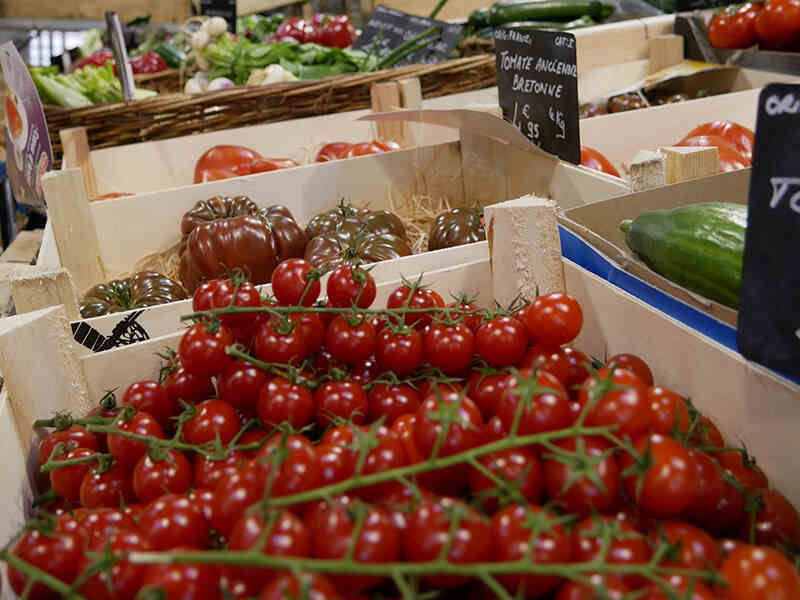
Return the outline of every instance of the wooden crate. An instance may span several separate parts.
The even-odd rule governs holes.
[[[420,198],[445,198],[451,206],[487,205],[532,192],[553,198],[564,208],[622,194],[628,189],[618,179],[558,161],[555,157],[542,153],[507,122],[480,111],[428,111],[383,115],[382,120],[414,118],[460,130],[460,141],[336,162],[314,164],[293,169],[195,185],[86,204],[77,169],[46,176],[51,179],[62,178],[58,185],[45,184],[50,217],[37,264],[55,269],[63,265],[69,270],[80,294],[100,281],[134,271],[139,259],[171,248],[180,240],[179,219],[197,201],[217,195],[247,195],[264,207],[278,202],[287,205],[302,225],[319,212],[335,207],[342,197],[355,205],[384,209]],[[462,250],[452,249],[385,262],[377,269],[382,277],[391,277],[400,267],[421,270],[457,264],[462,260]],[[175,303],[147,309],[136,317],[137,324],[149,338],[160,335],[187,303]],[[85,324],[104,336],[110,336],[118,324],[132,313],[128,312],[87,320]],[[469,256],[486,256],[486,243],[474,245]],[[84,241],[80,244],[70,243],[77,237]]]
[[[574,345],[601,361],[618,352],[634,352],[650,363],[657,382],[692,398],[697,407],[716,421],[731,443],[743,441],[770,478],[771,482],[796,504],[800,501],[800,467],[795,459],[799,388],[748,362],[570,262],[563,262],[567,290],[583,305],[584,328]],[[98,354],[83,352],[73,344],[67,319],[62,309],[52,308],[0,321],[0,368],[7,378],[0,399],[0,423],[5,457],[0,498],[6,516],[0,524],[0,539],[5,540],[20,527],[29,508],[31,497],[30,474],[26,465],[37,463],[31,453],[35,440],[30,428],[33,419],[62,410],[84,411],[98,401],[105,389],[123,388],[135,380],[157,376],[159,361],[153,354],[167,346],[175,347],[182,332],[176,322],[172,333],[140,344]],[[492,264],[488,256],[480,260],[426,273],[423,280],[444,295],[454,291],[476,292],[479,304],[486,307],[492,303],[492,287],[500,277],[509,277],[509,269],[524,268],[525,259],[519,263],[496,256]],[[384,302],[396,281],[380,285],[377,303]],[[495,265],[494,279],[490,264]]]

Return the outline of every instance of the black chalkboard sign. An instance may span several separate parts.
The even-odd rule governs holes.
[[[579,118],[575,37],[570,33],[508,28],[495,28],[495,46],[500,105],[505,119],[509,121],[537,145],[567,161],[580,164]]]
[[[200,7],[200,14],[211,17],[217,16],[223,18],[228,22],[228,30],[235,33],[236,29],[237,14],[236,5],[236,0],[201,0]]]
[[[353,44],[352,48],[372,53],[381,58],[387,55],[399,46],[434,26],[441,27],[439,38],[424,48],[410,55],[397,64],[434,64],[448,59],[463,37],[463,26],[412,15],[382,6],[378,6],[373,11],[361,34]]]
[[[742,287],[737,340],[740,352],[746,357],[774,369],[800,377],[800,241],[800,91],[800,84],[769,84],[760,93],[753,163],[748,205],[748,222],[745,240]]]

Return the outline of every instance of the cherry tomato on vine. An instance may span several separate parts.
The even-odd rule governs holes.
[[[356,521],[354,511],[359,510],[365,511],[352,554],[353,560],[364,563],[381,563],[394,561],[399,557],[400,544],[397,532],[391,522],[387,513],[381,509],[358,504],[349,499],[335,498],[329,502],[324,501],[315,505],[309,512],[306,519],[312,535],[313,554],[315,558],[326,559],[343,558],[349,551],[355,535]],[[380,576],[358,575],[331,575],[330,579],[337,589],[350,593],[358,593],[380,583],[384,578]]]
[[[263,424],[275,426],[287,421],[295,429],[301,429],[313,421],[315,407],[313,393],[306,387],[298,383],[294,383],[282,377],[275,377],[263,386],[259,392],[256,407],[257,413]]]
[[[659,586],[652,583],[641,589],[642,593],[641,600],[669,600],[674,597],[685,598],[688,600],[715,600],[716,596],[712,592],[702,581],[695,579],[688,579],[682,575],[674,574],[666,577],[666,583],[674,594],[670,595]]]
[[[116,434],[108,434],[107,441],[109,451],[114,459],[128,468],[132,468],[145,453],[147,449],[145,443]],[[161,439],[165,438],[163,430],[155,418],[146,412],[136,412],[129,421],[117,420],[116,425],[120,432]]]
[[[417,412],[414,428],[416,446],[423,457],[430,457],[434,449],[438,444],[438,457],[448,456],[469,450],[484,443],[483,424],[480,412],[471,399],[457,392],[443,392],[440,397],[433,393],[424,399]],[[470,468],[465,462],[454,466],[424,473],[420,478],[424,485],[441,492],[454,492],[466,485]]]
[[[604,367],[610,369],[613,364],[616,368],[628,370],[639,378],[646,387],[653,386],[654,381],[652,373],[649,367],[645,361],[636,355],[627,353],[624,353],[615,355],[608,359]]]
[[[193,462],[193,483],[194,487],[212,490],[224,479],[228,478],[236,472],[246,459],[243,452],[236,450],[228,451],[226,458],[219,460],[213,460],[199,453],[195,454]]]
[[[562,585],[554,600],[597,600],[600,598],[607,598],[607,600],[624,600],[626,596],[632,590],[620,580],[612,576],[607,577],[597,574],[592,574],[589,578],[588,583],[583,583],[572,581],[567,582]]]
[[[201,508],[185,495],[173,494],[167,494],[159,497],[144,508],[137,524],[139,529],[151,543],[156,550],[168,550],[182,545],[205,546],[208,541],[210,525]]]
[[[325,486],[340,482],[348,478],[353,476],[355,468],[354,460],[355,454],[352,450],[340,444],[322,442],[315,447],[316,461],[319,471],[320,481],[320,485]]]
[[[322,346],[325,337],[326,327],[329,324],[324,323],[321,315],[316,313],[293,313],[289,316],[289,320],[294,323],[305,343],[305,356],[308,357],[318,352]]]
[[[166,390],[171,401],[179,405],[181,400],[190,404],[195,404],[214,396],[214,385],[210,376],[197,375],[189,373],[182,366],[178,366],[170,373],[164,381],[163,385]]]
[[[646,394],[651,406],[652,417],[651,422],[651,430],[655,433],[659,433],[663,435],[671,435],[674,430],[686,433],[689,427],[689,417],[686,400],[681,396],[673,391],[666,388],[656,386],[647,388]]]
[[[418,392],[410,386],[402,384],[397,385],[383,384],[376,384],[368,393],[369,410],[368,414],[370,422],[383,418],[385,423],[390,426],[401,416],[408,413],[414,413],[418,410],[421,400]]]
[[[374,279],[370,273],[359,267],[346,264],[336,268],[329,276],[326,288],[329,303],[334,307],[345,308],[355,307],[364,309],[369,308],[375,299],[376,293],[376,287]]]
[[[611,516],[590,516],[581,521],[573,528],[571,536],[571,559],[575,562],[588,562],[594,560],[601,554],[604,543],[604,538],[608,537],[610,541],[604,562],[609,564],[626,565],[640,565],[648,562],[651,557],[651,548],[644,536],[639,534],[629,522],[620,521]],[[629,574],[621,577],[624,583],[634,589],[640,587],[645,580],[642,576]]]
[[[309,557],[311,553],[311,538],[309,530],[301,519],[286,509],[275,515],[267,515],[256,513],[244,515],[235,525],[228,539],[228,549],[235,551],[244,551],[260,547],[260,552],[266,555],[290,557]],[[252,567],[235,567],[233,572],[259,588],[267,584],[276,574],[276,570]]]
[[[652,536],[655,544],[665,542],[677,548],[663,564],[683,567],[689,569],[701,570],[718,567],[721,562],[721,555],[714,539],[704,530],[684,522],[676,521],[670,521],[660,524],[658,532],[653,532]]]
[[[331,381],[322,385],[314,394],[315,410],[315,421],[325,428],[337,417],[350,421],[356,424],[362,424],[366,422],[369,409],[368,397],[360,385],[352,381]]]
[[[215,489],[211,510],[213,528],[222,535],[227,537],[230,533],[247,508],[262,498],[266,484],[263,467],[254,460],[249,460],[244,463],[231,475],[222,479]]]
[[[72,583],[79,574],[80,563],[83,552],[83,541],[78,533],[70,533],[62,532],[51,535],[47,535],[36,530],[31,530],[24,533],[21,539],[16,543],[12,552],[16,557],[68,585]],[[11,588],[21,598],[27,585],[28,578],[15,568],[9,566],[8,575]],[[32,585],[26,597],[33,600],[41,600],[58,597],[51,589],[40,583]]]
[[[591,365],[591,361],[586,354],[572,347],[566,346],[561,351],[566,355],[569,365],[569,372],[567,388],[571,396],[576,395],[573,387],[582,384],[589,375],[589,371],[588,367]]]
[[[246,361],[238,360],[229,364],[217,380],[219,399],[238,409],[251,413],[255,410],[259,393],[268,379],[268,374],[264,371]]]
[[[524,356],[528,343],[528,333],[524,324],[514,317],[498,316],[482,324],[475,335],[475,349],[478,355],[491,366],[497,368],[505,367],[517,364]]]
[[[132,407],[136,410],[148,413],[154,417],[164,429],[172,424],[171,418],[175,416],[181,412],[180,404],[171,399],[166,389],[156,381],[145,380],[131,384],[124,393],[121,403]]]
[[[475,335],[467,325],[459,323],[455,324],[433,323],[426,330],[424,337],[424,350],[428,363],[442,371],[445,375],[454,376],[464,375],[468,370],[472,362],[475,350]]]
[[[303,360],[308,354],[308,348],[306,344],[304,334],[306,330],[301,326],[282,322],[275,317],[260,326],[254,337],[254,352],[257,359],[266,363],[285,364],[296,364]]]
[[[656,434],[650,434],[635,440],[634,447],[643,461],[639,473],[631,472],[628,468],[635,464],[634,458],[627,452],[622,455],[620,465],[623,472],[628,471],[628,475],[623,478],[623,484],[628,495],[635,500],[639,508],[644,514],[663,519],[678,517],[691,503],[697,491],[699,478],[695,464],[687,449],[671,438]]]
[[[634,439],[649,431],[652,419],[652,411],[647,399],[646,389],[639,378],[631,372],[620,368],[615,369],[613,373],[606,367],[589,376],[578,393],[578,401],[583,408],[592,403],[584,423],[588,426],[617,426],[615,434]]]
[[[107,538],[115,532],[127,530],[136,530],[136,521],[132,515],[117,508],[103,507],[105,508],[85,509],[79,509],[74,513],[79,520],[79,525],[86,533],[88,537],[90,545],[100,542],[105,542]]]
[[[481,562],[488,560],[490,556],[490,546],[487,542],[491,532],[490,524],[485,517],[458,499],[446,498],[424,498],[408,517],[407,526],[402,539],[404,553],[409,561],[418,562],[433,561],[439,557],[446,543],[451,540],[446,560],[453,564]],[[469,580],[469,577],[441,574],[424,576],[425,581],[434,586],[447,588],[461,585]],[[455,511],[460,517],[454,531],[450,520]]]
[[[468,395],[473,400],[480,410],[484,419],[488,420],[497,414],[501,399],[509,381],[509,377],[507,373],[503,372],[498,372],[492,373],[479,370],[474,370],[470,376],[468,382]]]
[[[718,504],[725,493],[725,484],[722,477],[722,472],[715,461],[706,454],[698,450],[690,449],[689,454],[693,462],[698,476],[698,483],[696,491],[689,505],[684,511],[683,516],[688,519],[702,525],[715,511]]]
[[[611,446],[604,438],[587,436],[576,438],[566,438],[554,443],[557,447],[568,454],[554,452],[547,455],[544,467],[544,478],[547,494],[555,504],[563,507],[565,511],[585,516],[593,512],[602,513],[609,513],[617,506],[618,496],[619,468]]]
[[[508,499],[536,504],[540,502],[543,485],[543,466],[535,452],[528,447],[523,446],[495,452],[482,456],[478,461],[482,466],[502,481],[510,484],[506,490],[500,489],[497,483],[475,468],[470,471],[469,478],[470,489],[480,504],[481,509],[488,514],[495,513],[500,505],[499,501]],[[517,494],[510,494],[508,490],[516,490]]]
[[[783,545],[785,547],[795,547],[800,541],[800,515],[791,503],[779,492],[774,490],[761,489],[756,491],[760,496],[760,507],[753,517],[753,530],[756,544],[767,546]],[[741,537],[749,540],[750,530],[750,519],[746,519],[741,532]]]
[[[570,361],[568,355],[558,346],[549,346],[541,344],[530,346],[518,367],[521,370],[538,368],[548,372],[555,376],[562,384],[566,390],[570,383]]]
[[[784,556],[774,549],[758,546],[746,546],[732,552],[724,562],[720,571],[728,582],[727,595],[728,600],[787,600],[800,597],[800,577],[794,567]]]
[[[165,493],[180,494],[186,492],[192,484],[192,477],[193,469],[191,464],[184,454],[174,449],[169,449],[162,460],[154,460],[147,454],[140,459],[133,471],[133,484],[135,493],[140,502],[149,503]]]
[[[184,423],[182,432],[184,440],[189,444],[200,445],[212,442],[218,438],[223,445],[231,441],[239,431],[240,427],[239,418],[234,408],[225,401],[214,399],[210,399],[195,405],[196,414]]]
[[[391,430],[397,434],[404,445],[409,462],[409,464],[415,464],[425,459],[417,446],[415,427],[417,417],[416,413],[402,415],[392,423]]]
[[[750,456],[742,452],[735,450],[729,450],[714,454],[714,456],[723,468],[729,470],[735,477],[738,482],[747,489],[769,488],[769,483],[767,477]]]
[[[394,290],[387,300],[387,309],[394,309],[406,308],[416,310],[445,308],[445,303],[441,296],[435,291],[426,287],[404,284]],[[423,331],[437,315],[436,310],[428,312],[409,312],[404,315],[403,322],[408,326],[412,326]]]
[[[582,310],[577,300],[568,294],[560,293],[553,293],[537,298],[521,311],[531,341],[556,346],[571,342],[580,332],[583,322],[583,315]]]
[[[268,492],[270,496],[282,496],[295,494],[307,491],[319,485],[320,475],[314,447],[308,439],[301,435],[291,435],[285,436],[281,433],[276,433],[268,439],[264,446],[257,453],[256,460],[261,469],[265,481],[269,481],[271,486]],[[277,468],[277,474],[271,477],[271,473]]]
[[[130,471],[117,462],[107,470],[102,473],[92,469],[85,475],[80,488],[80,501],[82,506],[87,508],[110,507],[117,507],[134,502],[136,498],[132,483],[132,479]]]
[[[325,340],[325,346],[335,360],[347,365],[355,365],[365,360],[372,355],[376,348],[376,334],[375,329],[368,319],[350,322],[342,315],[337,315],[327,329]]]
[[[68,500],[76,502],[80,500],[80,489],[83,479],[94,463],[84,463],[57,468],[49,472],[49,478],[53,491],[60,496]],[[85,458],[92,456],[97,452],[84,448],[76,448],[65,455],[54,459],[60,461]]]
[[[239,281],[239,277],[234,280],[224,279],[218,280],[213,290],[211,300],[211,308],[219,309],[233,306],[238,307],[248,307],[253,308],[261,306],[261,299],[257,289],[250,281]],[[237,314],[225,314],[219,315],[220,322],[231,332],[238,342],[246,346],[250,345],[256,324],[261,320],[262,316],[258,313],[241,313]]]
[[[98,440],[96,436],[81,425],[72,425],[67,429],[54,431],[47,435],[40,443],[38,451],[39,464],[40,466],[47,462],[56,446],[60,443],[64,444],[66,452],[81,448],[97,451],[99,450]]]
[[[723,481],[722,494],[718,499],[711,512],[701,523],[704,529],[718,536],[735,532],[735,528],[745,517],[745,496],[737,487],[727,481]],[[733,477],[732,472],[725,470],[724,474],[729,477]]]
[[[571,542],[569,533],[560,525],[555,522],[555,516],[542,507],[530,505],[511,504],[493,516],[491,527],[491,556],[497,562],[516,561],[528,556],[534,564],[567,563],[571,559]],[[561,583],[561,578],[553,575],[520,574],[498,576],[498,579],[513,596],[522,587],[526,596],[533,598],[545,596]],[[532,537],[534,546],[531,550]],[[532,531],[538,532],[534,537]]]
[[[747,3],[742,5],[729,6],[715,13],[708,26],[708,34],[711,45],[717,48],[726,49],[744,49],[754,45],[757,41],[756,24],[757,18],[762,6],[762,3]]]
[[[478,312],[479,310],[476,304],[469,302],[469,298],[463,297],[462,298],[448,304],[446,308],[455,309],[448,312],[451,319],[462,318],[461,322],[469,328],[473,333],[477,333],[478,329],[483,322],[483,316]]]
[[[152,564],[147,567],[142,582],[142,590],[149,588],[161,591],[167,600],[221,600],[222,597],[219,584],[220,578],[219,568],[215,565],[186,563],[172,563],[170,564]],[[183,546],[173,550],[184,552],[197,552],[199,548]]]
[[[532,372],[524,371],[516,375],[509,375],[496,413],[505,429],[511,433],[514,423],[518,420],[517,435],[529,435],[561,429],[569,426],[571,419],[570,404],[568,396],[561,383],[556,377],[545,371]]]
[[[288,598],[300,598],[306,589],[310,600],[343,600],[328,578],[320,574],[314,573],[303,573],[299,577],[287,573],[276,576],[261,592],[258,600],[284,600]]]
[[[192,326],[183,336],[179,345],[179,355],[182,365],[187,372],[200,376],[213,376],[222,372],[233,359],[226,354],[226,348],[234,344],[234,338],[228,329],[223,326],[209,330],[209,326],[203,321]]]
[[[391,328],[385,327],[377,334],[375,356],[379,371],[391,371],[399,378],[407,377],[423,364],[425,358],[424,343],[421,332],[416,329],[411,329],[400,332],[395,332]]]
[[[273,294],[281,304],[289,306],[298,305],[309,307],[313,305],[320,295],[321,286],[318,278],[309,279],[309,273],[314,269],[308,261],[298,258],[293,258],[282,261],[273,272],[271,280]]]
[[[126,556],[128,552],[146,552],[154,549],[144,535],[137,531],[135,527],[127,529],[121,529],[112,533],[106,538],[97,538],[89,546],[90,550],[97,553],[103,553],[107,548],[111,555],[120,559],[107,571],[102,571],[89,578],[80,588],[82,595],[93,600],[133,600],[141,586],[143,578],[147,569],[147,565],[131,563]],[[84,557],[80,569],[81,573],[90,566],[91,562],[88,558]]]

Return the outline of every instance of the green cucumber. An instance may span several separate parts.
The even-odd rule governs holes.
[[[590,17],[585,15],[581,17],[568,22],[548,21],[529,21],[508,23],[506,26],[516,29],[551,30],[558,31],[565,31],[594,25],[597,23]]]
[[[155,44],[152,49],[162,58],[169,68],[180,68],[185,56],[172,42],[164,40]]]
[[[650,268],[673,282],[705,297],[735,309],[739,308],[745,233],[747,222],[747,205],[728,203],[699,203],[668,210],[656,210],[644,213],[633,220],[625,220],[621,224],[628,246]]]
[[[569,21],[586,15],[600,22],[610,16],[614,10],[614,6],[595,0],[535,0],[523,2],[497,2],[490,9],[489,21],[492,26],[498,26],[510,23],[529,21]]]

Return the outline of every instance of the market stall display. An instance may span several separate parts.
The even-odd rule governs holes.
[[[125,422],[106,399],[103,416],[68,424],[106,437],[111,468],[100,474],[91,467],[103,454],[89,447],[83,451],[47,442],[37,458],[64,496],[76,497],[90,515],[116,510],[93,483],[111,482],[133,505],[144,504],[135,532],[144,537],[129,565],[168,560],[225,564],[225,578],[208,573],[207,595],[228,584],[260,590],[286,584],[260,569],[298,567],[323,574],[313,581],[329,590],[413,589],[416,574],[436,589],[489,583],[508,598],[522,584],[508,572],[544,579],[541,588],[560,593],[575,586],[567,580],[597,569],[597,542],[638,548],[635,554],[620,550],[630,561],[600,563],[604,572],[624,576],[617,589],[707,587],[745,593],[731,598],[767,598],[758,581],[729,585],[738,578],[737,563],[756,552],[771,559],[770,583],[793,594],[800,582],[790,563],[775,548],[752,549],[746,544],[777,545],[796,536],[795,484],[785,442],[793,435],[785,420],[767,418],[755,427],[745,416],[748,391],[759,385],[771,407],[788,407],[798,390],[773,376],[752,370],[742,361],[567,261],[563,265],[568,296],[544,294],[516,317],[488,315],[475,334],[461,320],[488,310],[493,282],[512,276],[524,288],[524,266],[490,269],[488,258],[424,275],[420,281],[440,297],[454,290],[478,294],[464,314],[434,303],[411,309],[393,303],[394,294],[415,294],[415,277],[376,286],[374,303],[358,312],[391,320],[371,343],[376,349],[385,337],[424,335],[412,327],[395,333],[391,319],[446,314],[452,321],[425,332],[423,350],[412,364],[446,357],[427,349],[437,335],[457,332],[507,380],[508,388],[494,401],[478,389],[483,372],[458,395],[440,383],[397,418],[366,416],[381,406],[366,374],[335,383],[350,394],[334,403],[335,382],[323,383],[288,409],[279,385],[308,385],[332,363],[327,357],[299,380],[269,340],[282,315],[353,313],[347,305],[325,309],[275,305],[259,308],[277,321],[258,325],[253,353],[223,347],[234,340],[224,324],[228,318],[253,315],[233,306],[206,309],[194,316],[219,315],[216,333],[204,321],[161,338],[118,351],[111,370],[106,355],[73,358],[82,369],[61,369],[64,348],[46,350],[46,356],[60,356],[46,377],[11,380],[3,414],[20,433],[57,424],[50,417],[55,406],[81,418],[112,380],[128,390],[118,396],[131,420]],[[159,424],[186,408],[169,403],[170,392],[153,379],[160,365],[150,352],[172,345],[182,372],[201,380],[218,374],[221,399],[205,400],[207,385],[176,428]],[[26,577],[64,589],[83,568],[78,561],[52,573],[57,581],[39,576],[55,568],[32,557],[25,542],[2,555],[13,569],[12,586],[23,585]],[[350,422],[321,435],[255,429],[248,435],[236,412],[252,405],[258,415],[289,413],[301,423],[326,428],[332,415],[347,414]],[[429,510],[439,541],[431,552],[439,553],[452,531],[482,531],[463,558],[448,551],[439,563],[405,540],[425,522]],[[540,535],[564,540],[564,552],[514,563],[521,556],[492,532],[503,523],[520,531],[521,545],[537,527]],[[56,308],[0,324],[0,346],[17,336],[30,342],[65,325]],[[271,540],[254,550],[273,513],[244,514],[247,507],[263,500],[300,544],[288,556],[273,549]],[[574,474],[588,494],[577,497],[557,482],[585,452],[608,479],[590,495],[592,478]],[[634,330],[643,327],[726,375],[712,384],[674,354],[656,348]],[[587,356],[586,371],[561,368],[549,355],[540,361],[530,338],[568,346],[563,356]],[[319,559],[343,559],[350,541],[375,528],[383,541],[374,553],[335,563]],[[648,561],[684,535],[700,536],[699,554],[680,552],[672,562]],[[373,327],[368,319],[351,324],[337,317],[326,327],[323,344],[338,356],[337,322],[349,327]],[[523,454],[526,465],[536,461],[539,486],[531,486],[531,470],[505,469],[505,452]],[[226,379],[243,368],[256,386],[227,397]],[[165,585],[158,565],[142,568],[132,587]],[[323,533],[333,518],[347,525],[341,546],[330,548]],[[407,529],[394,530],[392,517],[403,498],[412,503]],[[54,539],[67,540],[89,526],[63,518]],[[759,496],[765,504],[752,509],[756,523],[776,523],[767,529],[747,527],[747,498]],[[212,527],[228,540],[224,552],[207,549],[206,532]],[[499,325],[519,334],[499,343],[486,343],[486,334]],[[509,374],[507,366],[529,352],[535,370]],[[4,373],[26,360],[23,352],[0,353]],[[173,506],[187,516],[168,529],[154,529],[149,523],[171,518]],[[560,441],[579,433],[607,439],[597,450],[582,438],[573,445]],[[328,496],[324,504],[305,506],[302,521],[284,509]],[[729,431],[745,430],[749,452],[745,458]],[[534,442],[552,449],[540,458],[520,448]],[[230,452],[252,453],[241,468],[227,462]],[[190,485],[199,478],[214,490],[187,495]],[[163,459],[149,456],[140,441],[164,448]],[[568,321],[554,321],[547,307],[559,303]],[[619,392],[636,412],[616,413]],[[650,459],[641,463],[642,485],[629,467],[646,454]],[[26,433],[11,439],[26,451],[32,446]],[[600,358],[601,371],[588,373],[588,357]],[[660,476],[673,459],[668,493]],[[545,423],[531,409],[553,406]],[[577,524],[569,534],[560,521],[568,514]],[[191,541],[194,551],[181,550],[155,555]],[[57,475],[64,466],[77,476],[67,481]],[[3,490],[4,499],[18,499],[16,488]],[[588,382],[587,389],[571,388],[572,380]],[[584,537],[601,525],[600,540]],[[72,390],[48,397],[41,389]],[[376,448],[389,462],[370,460]],[[727,510],[709,503],[712,491]],[[314,409],[301,410],[310,395]],[[356,291],[371,281],[363,274]],[[206,463],[219,461],[220,475]],[[237,409],[224,398],[246,403]],[[252,520],[254,536],[244,536]],[[669,576],[679,568],[684,580]],[[196,353],[205,346],[214,356]],[[254,368],[233,362],[248,359]],[[761,469],[749,462],[757,454]],[[324,465],[349,465],[342,471]]]

